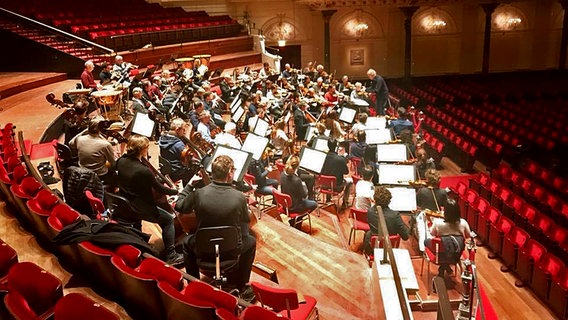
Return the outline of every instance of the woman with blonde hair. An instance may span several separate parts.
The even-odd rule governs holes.
[[[288,209],[292,212],[302,212],[306,210],[311,211],[317,207],[317,202],[313,200],[308,199],[308,191],[306,186],[300,177],[297,172],[300,162],[298,156],[291,156],[287,161],[284,172],[281,175],[281,192],[290,195],[292,202],[292,206]]]

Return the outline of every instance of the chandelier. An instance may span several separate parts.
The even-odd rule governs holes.
[[[421,25],[425,32],[430,33],[438,33],[442,31],[446,28],[447,24],[447,22],[442,18],[436,16],[430,15],[428,15],[421,20]]]
[[[495,18],[494,23],[498,29],[505,31],[509,31],[517,29],[521,24],[522,23],[522,19],[518,16],[513,13],[509,12],[504,12],[497,14]]]

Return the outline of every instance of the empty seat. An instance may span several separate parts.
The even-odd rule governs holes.
[[[516,226],[512,228],[510,233],[505,236],[503,244],[501,256],[503,260],[506,267],[516,270],[517,266],[517,260],[520,250],[530,238],[529,234],[524,230]]]
[[[555,313],[560,319],[564,319],[568,318],[568,268],[564,268],[552,282],[549,295],[548,302],[552,309]]]
[[[516,272],[522,282],[530,284],[532,279],[533,271],[536,264],[538,264],[541,258],[547,251],[544,246],[540,243],[533,239],[529,239],[526,243],[524,247],[520,250],[517,261],[517,267]]]
[[[85,320],[118,320],[119,316],[82,294],[78,293],[69,293],[59,300],[55,306],[54,313],[54,319],[61,320],[74,320],[78,319]]]
[[[489,243],[488,241],[489,246],[493,251],[496,254],[500,256],[502,254],[502,250],[504,239],[509,233],[514,226],[512,220],[502,215],[501,215],[499,219],[496,223],[491,222],[491,227],[490,225],[491,230],[489,236]]]
[[[546,253],[540,260],[536,267],[533,271],[533,275],[531,281],[531,286],[533,290],[541,299],[546,300],[549,298],[549,294],[552,282],[552,280],[557,278],[562,270],[565,266],[561,259],[557,257],[550,253]]]

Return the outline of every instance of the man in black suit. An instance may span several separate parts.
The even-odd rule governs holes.
[[[307,104],[303,102],[300,102],[299,106],[295,108],[294,113],[294,123],[296,130],[296,137],[297,141],[304,141],[305,139],[307,129],[309,126],[309,122],[306,118],[305,113],[308,112],[307,109]]]
[[[374,69],[370,69],[367,71],[367,75],[371,82],[370,86],[366,88],[366,92],[370,93],[374,93],[376,98],[375,105],[375,109],[378,115],[385,115],[385,109],[387,108],[388,104],[389,91],[386,83],[384,79],[379,75],[378,75]]]
[[[349,169],[347,165],[347,161],[345,157],[340,156],[336,153],[337,141],[332,139],[328,139],[328,145],[329,151],[325,160],[321,173],[323,175],[332,176],[336,177],[336,181],[337,185],[334,187],[335,191],[340,191],[344,189],[343,200],[342,208],[346,208],[348,203],[348,199],[350,194],[350,190],[353,183],[352,178],[344,178],[344,175],[349,175]]]

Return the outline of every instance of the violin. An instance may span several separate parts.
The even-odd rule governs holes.
[[[424,209],[423,211],[427,217],[442,218],[446,217],[444,216],[444,211],[439,211],[427,209]]]

